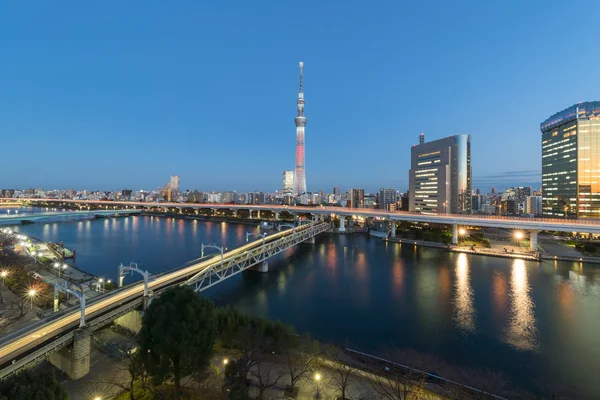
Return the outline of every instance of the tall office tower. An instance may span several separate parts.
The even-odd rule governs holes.
[[[180,188],[180,179],[179,175],[174,175],[170,177],[170,181],[169,185],[172,190],[178,192]]]
[[[340,188],[338,186],[334,186],[333,189],[333,195],[335,196],[339,196],[340,194]]]
[[[379,191],[379,208],[385,210],[391,211],[391,204],[395,205],[397,202],[397,190],[390,188],[381,188]]]
[[[300,85],[297,103],[297,109],[298,113],[295,118],[296,132],[296,158],[294,184],[294,194],[299,196],[306,193],[305,158],[305,134],[306,118],[304,115],[304,106],[303,81],[303,62],[299,62],[300,72]]]
[[[294,171],[290,170],[285,170],[284,172],[283,170],[282,183],[282,193],[284,196],[287,195],[292,195],[294,191]]]
[[[540,124],[542,135],[542,191],[543,215],[550,217],[575,218],[600,218],[600,182],[598,178],[600,170],[600,101],[595,101],[576,104],[552,116]]]
[[[470,135],[455,135],[450,137],[416,145],[411,148],[411,168],[409,172],[409,211],[418,212],[457,213],[470,213],[472,205],[472,195],[470,149]]]
[[[364,189],[350,189],[350,196],[349,194],[350,206],[352,208],[363,208],[364,204]]]

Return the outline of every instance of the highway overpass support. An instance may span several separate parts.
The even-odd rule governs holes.
[[[124,315],[114,320],[114,324],[115,324],[131,332],[136,334],[140,331],[142,326],[142,322],[143,312],[140,310],[135,309]]]
[[[538,232],[537,230],[534,230],[530,231],[530,251],[532,251],[534,252],[538,250]]]
[[[76,380],[81,378],[88,374],[90,367],[91,337],[91,331],[87,325],[76,330],[73,337],[73,343],[69,346],[62,349],[50,355],[48,359],[50,363],[67,374],[71,379]]]

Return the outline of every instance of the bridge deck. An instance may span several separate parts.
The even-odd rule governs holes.
[[[326,215],[331,214],[339,216],[356,216],[378,218],[396,221],[406,221],[442,224],[452,224],[513,229],[547,230],[553,231],[595,233],[600,235],[600,220],[590,219],[581,219],[577,220],[569,219],[507,217],[461,214],[428,214],[404,212],[388,212],[384,210],[340,207],[320,207],[273,205],[225,204],[165,203],[129,202],[50,199],[33,199],[40,202],[58,204],[98,205],[105,207],[113,207],[117,206],[126,207],[159,208],[165,208],[224,209],[281,212],[285,211],[296,214],[305,213]]]

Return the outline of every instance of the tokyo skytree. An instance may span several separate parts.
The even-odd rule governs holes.
[[[305,134],[306,118],[304,115],[304,105],[303,82],[303,62],[299,62],[300,72],[300,86],[298,94],[297,107],[298,114],[295,118],[296,132],[296,160],[294,178],[294,195],[301,195],[306,193],[305,156]]]

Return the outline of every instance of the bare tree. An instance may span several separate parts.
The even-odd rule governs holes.
[[[286,374],[290,379],[289,391],[292,395],[296,395],[297,390],[296,386],[301,380],[308,379],[311,373],[315,368],[318,360],[316,356],[318,346],[318,342],[305,337],[300,339],[301,342],[296,349],[285,352],[281,357],[285,368]]]
[[[95,383],[109,385],[109,391],[113,388],[117,388],[124,392],[129,393],[129,400],[136,400],[135,395],[135,390],[136,382],[141,382],[145,374],[141,360],[138,353],[130,350],[131,351],[122,351],[121,355],[124,359],[122,363],[120,363],[117,371],[112,380],[108,381],[100,381]]]
[[[332,377],[329,383],[339,393],[338,400],[350,400],[348,392],[350,377],[353,373],[354,369],[348,365],[335,362],[332,368]]]
[[[285,374],[280,372],[280,371],[273,363],[269,363],[265,361],[258,361],[249,372],[250,376],[256,379],[255,385],[258,390],[258,395],[256,398],[259,400],[266,400],[265,396],[265,392],[277,384],[278,382]]]
[[[400,372],[395,372],[393,373],[389,373],[384,376],[379,376],[373,381],[371,383],[373,390],[385,399],[390,400],[396,400],[419,399],[424,390],[425,378],[423,374],[410,374],[405,375]]]

